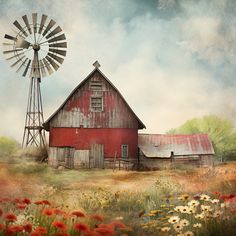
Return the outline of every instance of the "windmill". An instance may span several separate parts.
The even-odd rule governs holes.
[[[38,21],[38,13],[32,13],[32,17],[27,18],[27,15],[22,16],[21,22],[16,20],[12,23],[15,26],[14,35],[5,34],[4,38],[8,41],[2,43],[7,49],[2,53],[9,57],[5,60],[8,60],[12,63],[10,67],[17,67],[16,72],[21,72],[23,77],[30,77],[30,82],[27,108],[25,122],[24,132],[22,144],[22,147],[32,146],[39,147],[44,147],[46,143],[45,134],[42,125],[44,121],[42,101],[40,85],[42,78],[47,76],[58,70],[59,66],[63,63],[66,53],[67,43],[65,42],[66,38],[62,31],[61,27],[57,25],[55,21],[48,18],[48,16],[43,14],[40,21]]]

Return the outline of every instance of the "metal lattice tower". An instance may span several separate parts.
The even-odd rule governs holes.
[[[10,65],[13,67],[18,66],[16,72],[23,71],[22,76],[30,76],[30,82],[27,108],[22,146],[25,147],[29,146],[44,147],[46,144],[45,132],[42,126],[44,122],[42,99],[40,85],[42,78],[51,74],[59,68],[60,64],[62,64],[66,55],[66,50],[67,46],[65,34],[61,34],[62,30],[60,26],[56,26],[56,21],[48,19],[47,15],[42,15],[39,24],[37,21],[38,13],[32,13],[32,22],[29,21],[27,15],[22,16],[23,26],[16,19],[13,23],[17,30],[16,36],[5,34],[4,38],[8,40],[8,41],[2,44],[11,49],[3,52],[6,55],[11,55],[6,59],[10,61],[14,59],[14,63]],[[15,29],[12,31],[16,32]]]

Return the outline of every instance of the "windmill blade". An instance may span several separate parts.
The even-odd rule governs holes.
[[[63,63],[64,59],[55,55],[56,54],[48,53],[48,57],[49,56],[61,64]]]
[[[55,61],[53,61],[50,57],[46,56],[46,58],[52,66],[54,69],[55,70],[57,70],[59,67],[60,66],[56,64]]]
[[[49,52],[50,51],[57,54],[64,56],[66,56],[66,51],[62,50],[55,49],[49,48]]]
[[[11,65],[11,67],[13,67],[19,63],[21,61],[22,61],[23,58],[25,58],[25,54],[23,57],[19,58],[16,62]]]
[[[51,33],[46,36],[47,39],[55,35],[56,34],[60,33],[62,30],[60,26],[57,26]]]
[[[61,42],[63,43],[59,43],[49,44],[49,47],[56,47],[67,48],[67,43],[65,42]]]
[[[43,36],[45,36],[48,32],[56,23],[55,21],[51,19],[44,32],[43,31]]]
[[[32,33],[29,22],[27,16],[28,15],[23,15],[25,16],[22,16],[24,22],[30,34],[32,34]]]
[[[7,34],[5,34],[4,38],[15,41],[17,40],[17,38],[9,35]]]
[[[60,35],[49,40],[48,39],[48,43],[55,42],[56,41],[60,41],[66,39],[65,34],[61,34],[63,35]]]
[[[11,57],[6,59],[6,60],[10,60],[16,57],[18,57],[24,54],[24,52],[22,52],[20,53],[15,55]]]
[[[53,73],[53,71],[51,67],[50,66],[49,61],[48,63],[44,57],[43,59],[44,65],[45,65],[49,74],[49,75]]]
[[[17,72],[21,69],[23,65],[27,62],[28,58],[27,57],[24,61],[16,71]]]
[[[13,23],[27,38],[28,35],[22,27],[16,19]]]
[[[17,39],[16,44],[16,48],[19,48],[28,49],[31,44],[22,37],[19,36]]]
[[[48,16],[43,14],[41,18],[41,19],[39,30],[38,32],[40,35],[45,24],[47,17]]]
[[[46,71],[43,64],[42,60],[39,60],[39,66],[41,70],[42,77],[46,77],[47,76]]]
[[[25,69],[23,74],[21,75],[25,77],[28,71],[31,61],[32,60],[29,60],[27,65]]]
[[[3,54],[7,54],[12,53],[19,51],[22,51],[24,49],[17,49],[13,50],[3,51]]]
[[[3,43],[4,46],[13,46],[15,44],[7,43]]]
[[[32,17],[33,25],[34,33],[37,33],[37,13],[32,13]]]

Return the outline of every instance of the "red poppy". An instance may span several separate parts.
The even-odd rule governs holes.
[[[220,195],[221,193],[217,191],[213,192],[214,195]]]
[[[10,212],[6,213],[5,217],[4,217],[6,221],[13,222],[17,220],[17,218],[15,214]]]
[[[3,212],[3,211],[0,207],[0,218],[2,216]]]
[[[15,234],[16,233],[21,232],[25,229],[21,226],[17,225],[13,225],[9,226],[6,230],[7,235]]]
[[[31,232],[32,230],[32,224],[28,223],[25,223],[23,226],[24,230],[27,232]]]
[[[112,225],[113,225],[117,228],[123,229],[126,228],[126,225],[124,224],[120,221],[113,221],[109,224]]]
[[[34,230],[37,232],[41,234],[46,235],[47,233],[47,229],[44,227],[39,226]]]
[[[3,230],[5,228],[3,224],[0,224],[0,230]]]
[[[67,227],[65,223],[59,221],[55,221],[52,223],[52,227],[53,226],[63,231],[65,231]]]
[[[14,198],[12,202],[15,203],[22,203],[21,199],[17,198],[15,198],[15,200]]]
[[[88,231],[84,231],[83,234],[85,236],[101,236],[101,234],[92,230],[86,230]]]
[[[101,228],[109,228],[114,229],[115,227],[115,225],[113,224],[99,224],[98,227]]]
[[[113,228],[108,226],[107,224],[105,228],[105,225],[104,225],[101,227],[95,228],[94,231],[97,232],[102,235],[106,236],[110,236],[115,235],[115,232]]]
[[[42,213],[44,215],[48,216],[52,216],[54,212],[53,211],[52,209],[44,209]]]
[[[66,232],[58,232],[53,235],[55,236],[71,236]]]
[[[31,204],[31,200],[27,198],[25,198],[21,201],[23,202],[21,203],[28,204],[26,205]]]
[[[79,231],[88,231],[89,229],[88,225],[83,223],[79,223],[75,224],[74,228]]]
[[[42,201],[38,201],[34,202],[34,204],[39,205],[51,205],[51,203],[47,200],[40,200]]]
[[[42,205],[43,204],[42,201],[35,201],[34,204],[38,205]]]
[[[29,235],[30,236],[41,236],[41,233],[36,231],[32,231]]]
[[[100,215],[90,215],[90,218],[100,222],[103,222],[104,221],[104,217]]]
[[[79,211],[74,211],[70,214],[77,217],[85,217],[85,214],[83,212]]]
[[[17,204],[16,207],[17,209],[24,210],[26,207],[26,205],[22,204]]]
[[[65,211],[58,209],[53,209],[53,213],[56,215],[64,215],[65,213]]]

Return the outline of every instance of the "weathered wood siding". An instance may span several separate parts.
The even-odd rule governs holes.
[[[114,129],[109,128],[105,129],[92,128],[86,129],[88,128],[51,128],[50,132],[49,141],[49,147],[66,147],[68,146],[73,147],[77,150],[90,150],[92,144],[100,144],[104,145],[104,157],[108,158],[112,158],[116,155],[117,158],[121,157],[121,147],[124,143],[128,145],[128,158],[137,158],[138,148],[137,150],[138,140],[138,133],[137,129],[124,129],[112,128]]]
[[[182,165],[185,166],[200,167],[205,166],[209,166],[213,165],[213,156],[211,155],[205,155],[201,156],[197,155],[189,156],[175,156],[172,158],[148,158],[141,154],[140,158],[140,162],[144,168],[152,170],[157,169],[165,169],[177,167]]]
[[[74,168],[74,148],[68,147],[63,147],[65,148],[59,147],[50,147],[49,150],[49,165],[53,167],[63,166],[70,169]]]
[[[91,145],[90,154],[90,167],[93,168],[104,168],[104,146],[101,144],[93,144]]]
[[[139,124],[137,119],[131,111],[119,93],[104,79],[100,73],[96,72],[74,93],[58,113],[54,116],[50,122],[50,127],[78,127],[82,126],[85,128],[134,128],[138,129]],[[94,96],[101,96],[103,101],[103,111],[99,112],[91,111],[90,104],[90,99]],[[91,81],[99,81],[102,85],[101,91],[91,90]]]

